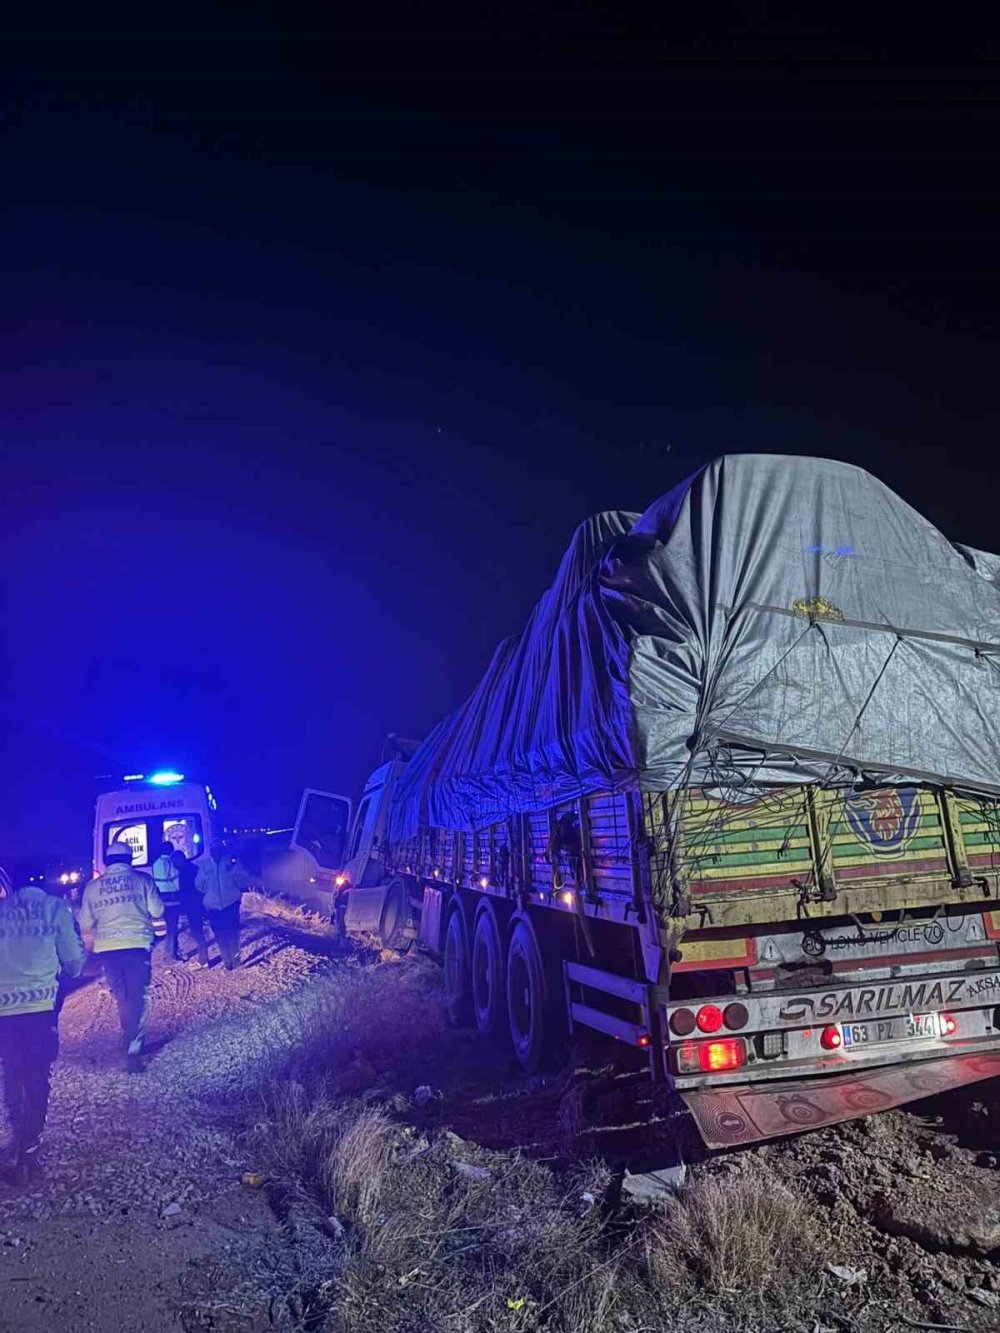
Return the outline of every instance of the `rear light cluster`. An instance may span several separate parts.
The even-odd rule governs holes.
[[[677,1072],[681,1074],[726,1072],[742,1068],[747,1062],[746,1042],[744,1038],[729,1038],[715,1040],[682,1042],[675,1050]]]
[[[712,1035],[725,1028],[731,1031],[740,1030],[746,1026],[749,1016],[746,1006],[738,1002],[732,1002],[723,1008],[711,1003],[700,1006],[696,1011],[688,1008],[680,1008],[674,1011],[670,1018],[670,1028],[675,1035],[685,1037],[697,1031],[706,1035]]]

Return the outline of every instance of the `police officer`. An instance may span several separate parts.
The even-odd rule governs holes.
[[[59,973],[77,977],[83,970],[86,952],[67,902],[30,885],[19,887],[25,876],[9,876],[0,868],[0,1062],[9,1121],[13,1132],[14,1162],[12,1176],[16,1183],[28,1183],[39,1171],[38,1151],[48,1109],[51,1069],[58,1051],[57,1002]]]
[[[93,940],[93,952],[100,956],[106,978],[117,1005],[126,1052],[125,1067],[129,1072],[138,1073],[144,1068],[143,1049],[148,1013],[148,999],[151,974],[150,952],[154,941],[154,919],[162,919],[164,907],[152,880],[131,868],[132,854],[129,845],[117,842],[110,846],[105,856],[106,871],[88,884],[84,892],[78,921],[86,939]]]
[[[179,873],[173,858],[175,849],[172,843],[165,841],[161,845],[159,854],[152,867],[152,878],[158,894],[163,904],[166,927],[165,949],[168,958],[174,961],[181,961],[178,939],[181,910],[181,889]]]

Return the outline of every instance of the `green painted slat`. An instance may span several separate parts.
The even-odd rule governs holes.
[[[963,836],[966,846],[988,846],[993,847],[1000,851],[1000,836],[991,832],[972,832],[964,831]]]
[[[926,850],[945,851],[941,838],[928,836],[926,837],[914,837],[906,842],[904,846],[898,850],[904,857],[916,851]],[[835,840],[834,851],[843,850],[853,852],[858,851],[863,852],[868,848],[868,844],[857,838]]]
[[[776,874],[781,872],[790,864],[808,864],[811,858],[808,849],[791,849],[783,856],[779,857],[772,851],[717,854],[705,849],[686,850],[685,854],[690,856],[695,865],[705,864],[713,868],[768,865],[774,865]]]

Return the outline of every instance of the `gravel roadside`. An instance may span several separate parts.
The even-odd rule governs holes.
[[[122,1072],[115,1005],[99,976],[89,977],[67,997],[60,1021],[61,1048],[53,1079],[50,1115],[44,1142],[45,1179],[27,1192],[0,1185],[0,1331],[56,1331],[239,1329],[274,1326],[269,1300],[294,1286],[294,1258],[261,1193],[241,1181],[253,1164],[244,1162],[228,1124],[236,1128],[238,1109],[268,1068],[296,1042],[310,998],[309,978],[339,965],[330,958],[330,941],[297,912],[278,915],[266,903],[249,901],[243,922],[243,968],[228,974],[217,960],[209,970],[167,964],[160,949],[155,952],[147,1070],[138,1076]]]

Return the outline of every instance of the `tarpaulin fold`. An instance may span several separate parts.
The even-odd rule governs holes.
[[[726,789],[748,783],[925,780],[992,794],[1000,790],[1000,558],[953,544],[883,484],[858,467],[825,460],[749,454],[721,457],[681,483],[639,515],[616,511],[597,515],[579,527],[552,583],[520,635],[501,644],[473,696],[422,743],[399,780],[392,816],[394,837],[409,837],[420,825],[472,829],[594,790],[629,787],[655,792],[689,786]]]

